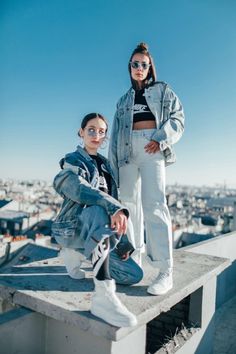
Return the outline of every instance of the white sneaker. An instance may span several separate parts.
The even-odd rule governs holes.
[[[84,279],[85,277],[85,271],[80,269],[81,263],[81,261],[83,257],[79,252],[73,249],[67,248],[62,248],[60,252],[60,258],[61,256],[63,260],[67,271],[69,276],[74,279]]]
[[[100,281],[94,278],[95,288],[95,292],[92,298],[91,309],[91,313],[96,316],[102,319],[112,325],[119,327],[129,327],[137,325],[137,320],[134,314],[131,313],[121,302],[117,296],[115,292],[116,289],[114,280],[108,280]]]
[[[147,292],[153,295],[163,295],[167,293],[168,291],[172,289],[173,285],[173,278],[172,271],[169,271],[165,272],[160,272],[158,276],[152,284],[148,287]]]

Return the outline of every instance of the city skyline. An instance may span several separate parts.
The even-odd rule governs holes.
[[[177,3],[170,0],[163,2],[152,0],[145,4],[139,0],[133,1],[114,0],[112,3],[104,0],[92,1],[55,1],[41,2],[24,0],[20,2],[14,1],[1,1],[0,8],[0,73],[1,77],[0,90],[0,113],[1,117],[0,142],[0,178],[52,180],[54,176],[59,170],[59,161],[66,153],[74,150],[78,144],[77,132],[81,118],[87,113],[95,111],[106,115],[111,126],[117,100],[130,86],[127,65],[132,50],[141,41],[148,43],[156,65],[159,80],[168,82],[177,94],[184,105],[186,118],[186,129],[182,139],[176,145],[177,163],[167,168],[167,180],[168,184],[205,185],[213,186],[219,184],[236,188],[236,166],[234,159],[236,152],[235,134],[236,124],[234,116],[236,60],[236,4],[232,1],[187,1],[181,0]],[[107,149],[100,152],[107,154]]]

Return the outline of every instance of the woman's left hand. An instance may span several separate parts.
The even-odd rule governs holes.
[[[153,140],[151,140],[144,148],[147,153],[152,154],[153,152],[153,154],[159,151],[160,151],[160,147],[159,143]]]
[[[124,255],[123,254],[121,258],[123,262],[124,261],[125,261],[129,259],[130,255],[129,251],[128,253],[127,251]]]
[[[124,210],[119,210],[119,211],[115,213],[115,214],[111,216],[111,228],[116,230],[117,234],[122,235],[126,233],[127,231],[127,227],[128,221],[127,217],[123,211]]]

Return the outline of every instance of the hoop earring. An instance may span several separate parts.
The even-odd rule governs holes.
[[[107,139],[108,141],[107,137],[106,137],[100,147],[102,149],[106,149],[108,144],[108,143]]]
[[[80,147],[82,147],[83,149],[84,145],[84,141],[79,135],[79,143],[78,143]]]

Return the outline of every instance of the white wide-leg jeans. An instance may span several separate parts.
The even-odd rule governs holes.
[[[162,272],[168,270],[173,267],[172,244],[172,233],[171,220],[165,196],[165,163],[163,153],[159,152],[153,154],[145,153],[144,147],[149,142],[154,129],[145,129],[143,130],[136,130],[132,132],[132,155],[129,163],[119,168],[120,192],[121,202],[130,210],[130,216],[133,227],[129,227],[130,238],[135,240],[135,248],[141,253],[144,247],[144,235],[143,218],[146,232],[146,247],[147,257],[151,264]]]

